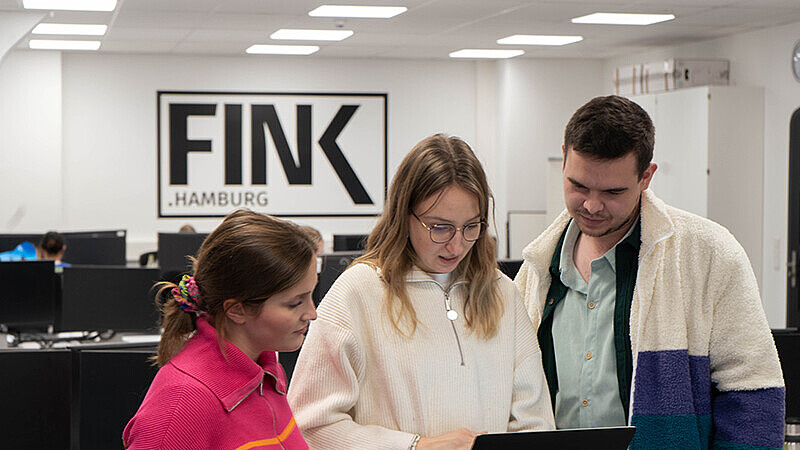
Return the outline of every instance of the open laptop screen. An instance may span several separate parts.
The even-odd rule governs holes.
[[[507,433],[492,433],[479,435],[473,445],[472,450],[490,450],[541,449],[550,448],[562,450],[581,450],[585,449],[626,450],[634,435],[635,427],[620,427],[569,429],[550,431],[538,431]]]

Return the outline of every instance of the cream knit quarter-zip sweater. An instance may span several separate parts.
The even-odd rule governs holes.
[[[405,337],[391,326],[383,300],[385,287],[377,269],[363,263],[347,269],[334,284],[319,306],[317,320],[312,323],[297,362],[289,391],[289,400],[301,431],[312,448],[385,449],[408,449],[416,433],[429,438],[464,427],[476,432],[498,432],[555,428],[535,331],[513,283],[498,271],[498,281],[504,308],[498,334],[489,340],[480,339],[466,328],[463,309],[468,284],[457,281],[447,290],[422,271],[415,269],[407,277],[407,289],[419,322],[413,337]],[[446,301],[459,316],[452,323],[447,316]]]

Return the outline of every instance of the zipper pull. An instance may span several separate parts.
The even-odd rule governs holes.
[[[447,312],[446,313],[446,317],[451,321],[455,321],[458,317],[458,313],[455,311],[451,309],[449,295],[446,291],[445,294],[445,304]]]

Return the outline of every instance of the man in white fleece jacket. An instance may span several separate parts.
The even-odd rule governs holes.
[[[761,304],[755,277],[744,250],[724,226],[664,204],[647,188],[658,166],[652,163],[654,129],[649,115],[635,103],[619,96],[597,97],[577,110],[565,129],[563,179],[566,210],[523,251],[524,262],[515,280],[536,328],[558,428],[626,425],[638,427],[631,448],[780,448],[783,442],[784,388],[778,357]]]

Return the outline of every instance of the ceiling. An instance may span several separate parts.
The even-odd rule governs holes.
[[[523,49],[527,53],[520,58],[606,58],[659,47],[695,42],[800,21],[800,0],[374,0],[368,1],[340,0],[119,0],[114,12],[88,12],[52,11],[42,22],[99,23],[109,25],[108,33],[101,38],[100,53],[131,53],[217,55],[244,55],[246,48],[253,44],[315,44],[321,49],[310,58],[447,58],[450,52],[464,48]],[[384,6],[407,6],[409,11],[390,19],[340,19],[309,17],[307,13],[321,4],[366,4]],[[569,19],[596,12],[673,13],[675,20],[647,26],[581,25],[571,23]],[[341,42],[273,41],[268,36],[280,28],[334,29],[338,27],[354,30],[353,36]],[[498,45],[496,40],[513,34],[560,34],[585,36],[583,41],[559,47],[521,46]],[[0,0],[0,17],[6,11],[23,11],[22,0]],[[27,49],[30,35],[26,35],[17,47]]]

